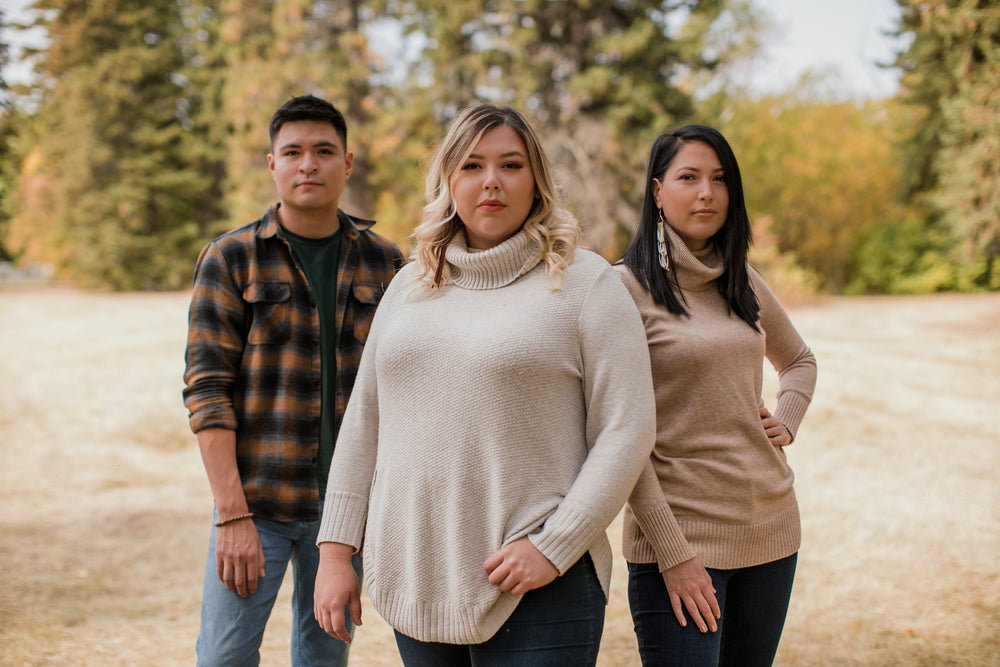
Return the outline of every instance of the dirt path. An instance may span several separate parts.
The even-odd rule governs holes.
[[[804,520],[804,540],[796,585],[778,665],[1000,665],[1000,295],[995,295],[838,299],[792,310],[793,319],[818,356],[820,375],[816,398],[790,454]],[[0,292],[0,449],[0,567],[8,580],[0,590],[0,665],[193,665],[204,554],[211,511],[211,497],[180,399],[187,294],[94,295],[54,288]],[[619,559],[599,665],[638,665]],[[399,665],[390,632],[365,599],[365,624],[354,643],[352,665]],[[287,665],[289,615],[285,590],[266,637],[262,665]]]

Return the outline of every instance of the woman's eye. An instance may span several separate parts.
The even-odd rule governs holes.
[[[510,163],[506,163],[503,168],[512,169],[520,169],[524,166],[520,163],[512,162]]]
[[[468,163],[462,167],[462,170],[472,170],[477,169],[481,166],[477,163]]]

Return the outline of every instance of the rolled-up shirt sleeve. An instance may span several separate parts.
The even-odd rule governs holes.
[[[183,399],[189,413],[190,428],[196,433],[207,428],[220,428],[236,430],[238,425],[233,403],[234,389],[244,348],[246,312],[242,295],[235,284],[225,258],[214,241],[203,249],[196,265],[193,290],[189,313],[189,324],[186,348]]]

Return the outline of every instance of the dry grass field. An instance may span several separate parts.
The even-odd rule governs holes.
[[[813,405],[789,454],[796,476],[805,532],[798,574],[778,665],[1000,665],[1000,294],[968,296],[834,299],[795,307],[790,313],[819,360],[819,381]],[[59,288],[0,288],[0,560],[0,665],[164,666],[193,664],[204,556],[211,514],[211,497],[180,398],[187,294],[94,294]],[[619,560],[600,661],[602,667],[638,665]],[[352,649],[353,665],[400,665],[389,631],[365,599],[365,620]],[[284,590],[265,640],[262,665],[288,665],[289,594]]]

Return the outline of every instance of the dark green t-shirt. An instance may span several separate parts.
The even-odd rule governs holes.
[[[341,236],[339,230],[327,237],[315,239],[295,234],[284,228],[284,233],[301,265],[315,298],[319,312],[321,337],[321,367],[322,409],[320,429],[320,446],[317,464],[317,477],[321,500],[325,495],[326,483],[336,438],[334,407],[335,403],[336,361],[336,312],[337,274]]]

